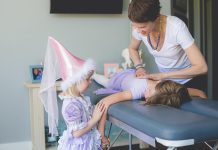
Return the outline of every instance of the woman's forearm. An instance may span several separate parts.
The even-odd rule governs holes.
[[[129,51],[130,58],[131,58],[135,66],[136,65],[141,63],[139,54],[138,50],[141,43],[141,41],[136,40],[133,36],[128,47]]]
[[[190,78],[200,75],[206,74],[208,69],[207,66],[207,65],[203,66],[193,66],[189,68],[180,70],[178,71],[170,72],[166,72],[162,74],[164,74],[164,78]]]
[[[208,69],[207,65],[203,56],[201,53],[199,48],[197,47],[195,43],[193,43],[189,48],[185,49],[185,51],[191,64],[191,67],[189,68],[183,69],[178,71],[166,73],[166,78],[192,78],[192,77],[204,74],[206,74]]]
[[[139,50],[133,49],[129,47],[129,51],[130,57],[134,64],[135,65],[140,64],[141,63],[140,58],[138,51]]]

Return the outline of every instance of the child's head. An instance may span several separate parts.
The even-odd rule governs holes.
[[[86,76],[85,75],[83,79],[76,83],[72,84],[70,84],[72,85],[68,87],[61,95],[69,95],[67,96],[72,95],[77,95],[79,93],[84,93],[82,92],[86,91],[90,84],[92,80],[91,81],[92,77],[92,76],[94,72],[92,69],[91,72],[90,70]]]
[[[49,119],[49,131],[51,131],[51,134],[56,135],[57,133],[58,112],[57,105],[56,81],[56,80],[61,78],[62,80],[61,84],[61,88],[64,93],[62,94],[71,95],[75,95],[76,90],[80,93],[87,89],[90,82],[89,81],[94,69],[95,69],[95,64],[93,60],[89,59],[84,60],[74,55],[60,44],[58,41],[51,37],[49,37],[48,42],[45,58],[44,65],[44,70],[40,87],[39,95],[45,107],[45,109],[48,113]]]
[[[88,74],[88,75],[83,78],[85,79],[83,79],[78,83],[77,84],[77,88],[80,93],[84,92],[85,91],[86,91],[90,84],[92,80],[92,78],[91,78],[94,72],[92,69]]]
[[[182,103],[182,102],[191,100],[191,98],[186,87],[183,85],[169,80],[165,80],[165,81],[160,82],[156,85],[154,95],[146,99],[146,104],[150,105],[153,104],[161,104],[171,106],[178,108]]]

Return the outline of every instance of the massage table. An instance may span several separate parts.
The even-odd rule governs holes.
[[[218,101],[212,100],[203,100],[199,98],[196,98],[191,101],[182,104],[181,108],[177,109],[172,107],[161,105],[150,106],[141,104],[142,101],[138,100],[126,101],[117,103],[110,106],[108,110],[108,121],[112,124],[118,126],[122,130],[115,139],[116,140],[123,130],[129,133],[129,150],[131,150],[131,139],[133,135],[141,140],[154,147],[159,143],[167,147],[167,150],[175,150],[179,147],[187,146],[197,144],[195,143],[205,142],[218,139]],[[95,104],[107,95],[95,95],[92,91],[103,87],[93,81],[89,93],[92,103]],[[212,148],[214,150],[218,149],[218,141]]]

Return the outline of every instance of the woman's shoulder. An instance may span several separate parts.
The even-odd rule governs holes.
[[[183,30],[184,26],[186,26],[184,22],[179,18],[175,16],[167,16],[167,30],[171,31],[169,32],[167,32],[167,36],[172,38],[170,39],[174,41],[176,39],[175,36],[177,36],[178,31],[179,32],[183,32],[180,30]]]
[[[171,23],[179,23],[183,22],[179,17],[175,16],[167,16],[167,20]]]
[[[182,24],[184,24],[184,22],[179,18],[175,16],[167,16],[167,22],[170,26],[171,27],[177,28]]]

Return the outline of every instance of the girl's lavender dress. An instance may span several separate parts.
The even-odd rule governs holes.
[[[111,94],[120,92],[125,91],[130,91],[132,95],[132,99],[140,99],[144,97],[145,92],[146,92],[148,87],[147,83],[147,79],[143,79],[137,78],[135,76],[135,70],[131,69],[126,69],[128,70],[124,70],[118,73],[115,73],[109,81],[106,87],[104,88],[99,89],[94,92],[97,94]]]
[[[80,137],[77,138],[72,136],[71,132],[79,130],[85,128],[92,115],[92,112],[93,108],[90,101],[89,97],[83,97],[85,98],[79,97],[64,97],[60,96],[61,99],[64,99],[62,109],[62,114],[67,126],[67,130],[63,131],[63,135],[58,142],[59,143],[58,148],[58,150],[101,150],[101,140],[100,135],[98,131],[95,126],[92,130],[91,130]]]

